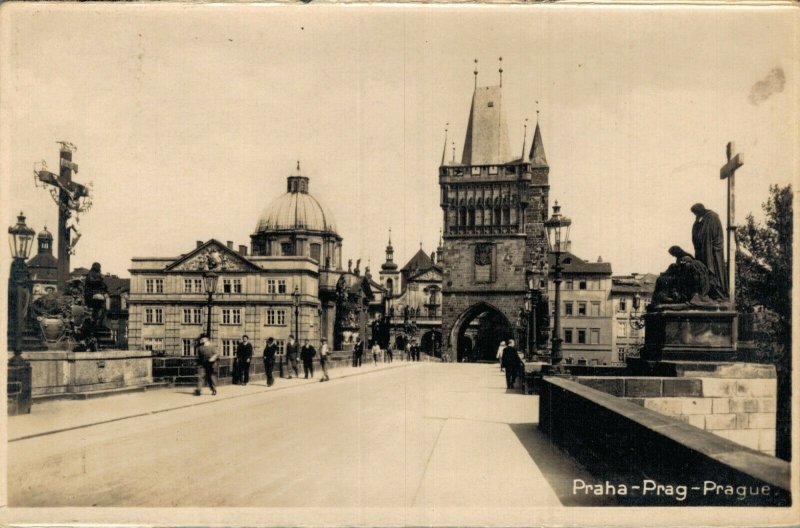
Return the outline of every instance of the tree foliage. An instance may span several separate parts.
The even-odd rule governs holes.
[[[768,199],[762,206],[765,216],[764,222],[757,222],[752,214],[748,215],[744,225],[737,229],[739,248],[737,255],[737,284],[736,299],[738,310],[743,313],[754,313],[756,318],[756,331],[767,339],[759,339],[761,347],[768,348],[779,369],[790,367],[791,333],[792,239],[793,212],[791,186],[782,187],[772,185]]]

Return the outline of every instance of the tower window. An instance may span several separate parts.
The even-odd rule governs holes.
[[[493,101],[489,101],[488,103],[488,107],[491,108],[494,106]]]

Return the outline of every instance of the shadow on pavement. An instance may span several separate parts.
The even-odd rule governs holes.
[[[522,424],[508,424],[527,451],[557,496],[563,506],[617,506],[618,502],[614,497],[605,494],[598,496],[581,492],[573,493],[573,487],[575,479],[581,479],[586,482],[595,482],[592,474],[567,453],[552,444],[546,435],[539,430],[537,423],[526,423]]]

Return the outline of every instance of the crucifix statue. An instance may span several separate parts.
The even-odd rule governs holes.
[[[72,172],[78,173],[78,165],[72,161],[72,153],[78,149],[72,144],[65,141],[59,141],[60,147],[60,170],[58,175],[48,171],[44,162],[40,170],[34,169],[36,179],[49,189],[52,197],[59,209],[58,230],[58,258],[57,279],[58,289],[64,292],[70,276],[70,256],[74,251],[74,247],[80,237],[77,227],[78,214],[87,211],[91,206],[91,185],[85,186],[72,180]],[[72,231],[76,234],[75,240],[71,240]]]
[[[735,146],[733,142],[728,142],[726,152],[727,162],[720,170],[720,179],[727,180],[727,267],[729,282],[729,296],[731,304],[735,307],[736,279],[736,265],[735,263],[737,243],[735,233],[736,229],[735,218],[735,173],[743,164],[743,155],[735,152]]]

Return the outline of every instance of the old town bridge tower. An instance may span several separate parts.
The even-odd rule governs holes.
[[[547,240],[544,225],[548,209],[549,171],[538,121],[530,149],[523,138],[522,150],[513,155],[510,147],[501,82],[499,86],[475,86],[461,162],[447,161],[447,140],[439,170],[440,202],[443,212],[443,274],[442,333],[445,350],[452,359],[494,359],[500,341],[515,338],[520,349],[531,349],[543,332],[536,330],[537,320],[546,329],[545,315],[547,303],[540,293],[546,291]]]

